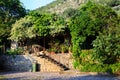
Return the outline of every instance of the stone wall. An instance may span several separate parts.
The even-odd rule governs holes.
[[[13,55],[15,56],[11,55],[11,56],[6,55],[2,55],[1,57],[0,55],[0,64],[1,68],[4,68],[5,70],[16,71],[31,71],[33,62],[34,61],[30,56],[24,55]]]
[[[49,55],[51,58],[64,65],[70,69],[74,69],[73,65],[73,61],[72,54],[66,53],[62,54],[55,54]]]

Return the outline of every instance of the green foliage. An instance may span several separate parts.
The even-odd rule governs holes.
[[[120,32],[119,28],[120,28],[119,26],[115,27],[111,27],[106,30],[102,33],[100,33],[100,34],[97,38],[93,43],[94,48],[94,52],[93,57],[99,61],[100,62],[104,64],[112,64],[118,62],[119,59],[120,61],[120,44],[119,46],[120,42]]]
[[[39,35],[40,36],[44,36],[48,35],[55,36],[59,34],[60,33],[64,32],[64,31],[65,26],[63,26],[64,22],[64,19],[55,14],[40,14],[36,13],[38,14],[36,18],[36,15],[35,18],[34,25],[35,29]]]
[[[76,9],[81,5],[87,2],[87,0],[81,0],[83,1],[79,0],[56,0],[47,5],[39,8],[36,10],[34,11],[37,11],[39,13],[54,13],[61,14],[66,10],[71,8],[72,9]],[[71,14],[68,15],[70,15],[74,13],[73,11]]]
[[[49,42],[50,50],[52,50],[57,53],[68,53],[69,51],[69,49],[70,45],[69,45],[67,40],[66,40],[63,42],[62,43],[59,39],[56,39],[52,40]]]
[[[50,19],[50,15],[43,14],[39,14],[35,12],[31,12],[30,15],[31,17],[32,15],[32,20],[30,21],[33,21],[33,26],[31,26],[35,29],[36,35],[40,36],[44,36],[48,35],[49,29],[48,30],[48,25],[50,25],[50,21],[49,23]]]
[[[120,0],[56,0],[47,5],[39,8],[36,10],[34,11],[41,13],[55,13],[62,14],[62,16],[67,17],[68,16],[69,18],[69,15],[72,15],[74,13],[74,9],[78,9],[78,7],[83,5],[88,1],[90,1],[102,4],[102,5],[109,6],[111,7],[119,13],[120,9]],[[70,11],[71,13],[71,14],[66,14],[66,11]]]
[[[105,5],[107,5],[111,7],[114,7],[120,5],[120,0],[99,0],[99,2]]]
[[[77,11],[78,10],[71,8],[69,8],[65,10],[62,14],[63,17],[65,18],[69,18],[75,15]]]
[[[16,21],[16,23],[12,25],[11,35],[10,39],[16,41],[25,40],[26,38],[30,38],[35,37],[35,34],[34,27],[31,26],[33,26],[32,17],[30,16],[26,16],[26,17],[19,19],[21,20]]]
[[[119,62],[114,64],[109,65],[109,69],[110,69],[112,73],[116,73],[120,71],[120,63]]]
[[[60,40],[56,39],[52,40],[49,42],[50,49],[48,50],[51,51],[52,51],[56,53],[60,53]]]
[[[96,2],[99,3],[103,5],[108,6],[112,8],[119,14],[120,14],[120,0],[100,0]]]
[[[50,27],[49,25],[50,30],[50,34],[54,37],[58,35],[64,35],[65,31],[66,28],[64,19],[61,17],[58,16],[60,15],[53,15],[51,23]]]
[[[10,39],[13,40],[17,41],[24,40],[27,38],[32,38],[38,36],[43,37],[50,36],[54,37],[55,36],[63,33],[64,35],[65,27],[64,25],[65,23],[64,19],[55,14],[40,14],[36,12],[30,12],[29,15],[28,15],[25,17],[20,19],[20,20],[16,21],[16,22],[17,23],[13,24],[11,32],[11,36]]]
[[[43,36],[50,35],[55,36],[57,34],[62,33],[60,32],[64,31],[65,26],[63,26],[64,23],[64,19],[55,14],[40,14],[35,12],[31,12],[33,13],[29,14],[33,16],[33,21],[34,23],[33,27],[35,28],[36,32],[39,36]]]
[[[77,56],[79,57],[81,53],[80,48],[82,48],[82,45],[84,45],[83,43],[85,42],[87,37],[92,36],[96,36],[99,32],[100,31],[101,31],[103,27],[104,29],[104,24],[108,25],[105,20],[106,16],[109,16],[107,15],[113,11],[109,12],[105,12],[109,10],[109,8],[106,8],[100,5],[95,4],[90,2],[89,1],[86,5],[79,9],[81,10],[77,11],[76,15],[72,17],[72,19],[70,21],[70,28],[72,37],[73,51],[73,56]],[[110,10],[112,10],[111,8]]]
[[[22,3],[18,0],[0,0],[0,38],[2,42],[6,42],[3,40],[6,40],[8,37],[10,33],[11,27],[11,26],[15,21],[21,17],[23,17],[26,13],[26,11],[21,4]]]
[[[94,64],[84,63],[86,64],[82,66],[85,66],[81,68],[81,71],[88,72],[106,72],[106,68],[108,68],[100,64]]]
[[[80,65],[80,62],[76,60],[73,62],[73,67],[76,69],[80,69],[81,71],[81,67],[82,67],[84,66]]]
[[[70,47],[65,44],[61,44],[60,46],[60,50],[61,52],[68,53],[69,49],[69,48]]]
[[[85,66],[81,68],[81,71],[88,72],[102,72],[115,73],[120,71],[120,63],[110,64],[111,65],[103,64],[105,65],[101,64],[92,64],[86,63],[86,64],[82,66]]]
[[[5,54],[10,55],[18,55],[23,54],[23,49],[21,48],[16,49],[12,50],[13,49],[8,50]]]
[[[73,56],[75,61],[74,62],[74,66],[79,69],[85,71],[96,71],[101,72],[99,71],[105,72],[110,69],[108,68],[110,67],[105,67],[105,70],[102,70],[102,66],[106,66],[107,65],[103,64],[98,61],[101,60],[101,62],[106,63],[111,63],[118,62],[119,58],[119,52],[120,54],[119,45],[120,40],[119,33],[119,28],[116,28],[120,25],[118,25],[119,21],[118,20],[118,16],[116,12],[114,11],[109,7],[104,6],[96,3],[88,2],[88,3],[80,8],[77,12],[71,19],[69,23],[70,27],[69,26],[71,33],[72,38],[73,52]],[[94,46],[96,50],[97,53],[94,53],[95,54],[93,58],[92,56],[93,56],[93,52],[89,52],[89,54],[85,53],[86,52],[81,51],[82,47],[87,44],[85,44],[87,40],[88,39],[92,41],[96,38],[95,37],[99,35],[99,33],[102,33],[104,35],[99,36],[99,39],[96,39],[96,42]],[[104,52],[107,52],[107,58],[106,55],[105,55],[106,53]],[[94,59],[96,58],[99,59],[99,60]],[[102,32],[105,30],[105,33]],[[116,44],[113,46],[111,45]],[[116,34],[117,32],[117,36]]]
[[[73,64],[74,68],[81,70],[79,71],[88,72],[102,72],[115,73],[120,71],[120,63],[118,62],[114,64],[108,64],[110,65],[106,64],[102,64],[95,60],[94,59],[93,57],[92,59],[93,51],[94,50],[82,50],[82,52],[80,56],[81,57],[77,59],[79,59],[79,61],[75,60]]]
[[[84,67],[87,63],[91,64],[95,63],[94,62],[92,58],[92,53],[93,53],[92,49],[88,50],[81,50],[81,53],[79,57],[77,58],[78,60],[75,59],[74,63],[73,64],[75,68],[81,70],[83,67],[84,69]]]

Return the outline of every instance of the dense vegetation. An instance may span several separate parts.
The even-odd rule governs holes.
[[[72,47],[72,52],[74,60],[73,64],[75,68],[81,70],[79,71],[84,71],[105,72],[111,72],[111,73],[120,71],[120,19],[119,10],[120,0],[96,0],[85,2],[84,0],[84,4],[79,3],[75,3],[78,1],[79,2],[82,0],[57,0],[52,3],[48,5],[33,11],[31,11],[24,17],[23,17],[26,13],[25,9],[24,9],[19,1],[20,0],[16,0],[17,4],[16,7],[19,3],[19,7],[17,10],[13,8],[10,8],[13,6],[9,5],[0,7],[1,11],[0,13],[4,12],[5,10],[5,17],[4,15],[0,15],[0,32],[1,30],[0,38],[1,42],[7,42],[4,40],[10,39],[14,41],[18,42],[20,47],[29,46],[35,44],[41,45],[44,49],[45,51],[45,47],[49,51],[53,51],[59,53],[65,51],[63,52],[68,52]],[[16,50],[13,52],[7,50],[7,54],[18,54],[23,50]],[[62,8],[58,10],[55,14],[54,11],[57,6],[62,6]],[[8,2],[14,4],[15,0],[9,0],[7,0],[12,2]],[[0,4],[7,4],[7,2],[1,1]],[[74,7],[70,5],[73,1],[74,3]],[[52,13],[48,13],[50,12],[47,10],[51,10]],[[10,19],[7,18],[10,17]],[[5,37],[2,36],[4,35]]]
[[[40,13],[48,12],[49,13],[55,13],[60,14],[69,8],[77,9],[77,8],[88,1],[90,0],[56,0],[46,6],[41,7],[34,11],[36,11]],[[105,5],[112,7],[115,11],[116,9],[117,13],[120,13],[120,0],[91,0],[89,1],[93,1],[101,4],[105,6],[107,6]]]
[[[20,42],[20,44],[21,44],[24,46],[29,44],[32,45],[32,43],[25,43],[23,44],[23,42],[29,42],[28,40],[32,39],[36,38],[34,39],[42,40],[42,44],[43,42],[42,47],[43,45],[45,49],[45,45],[51,45],[53,45],[51,46],[50,47],[52,47],[54,44],[55,43],[50,44],[50,43],[50,41],[53,41],[55,37],[59,35],[60,36],[64,36],[66,29],[65,22],[63,18],[58,16],[59,15],[53,14],[47,14],[49,13],[43,14],[41,12],[41,14],[34,12],[30,12],[26,17],[19,19],[21,20],[16,21],[16,23],[12,25],[11,35],[10,39],[16,41]],[[48,39],[50,40],[48,41],[47,42],[49,42],[49,43],[46,43],[46,41]],[[58,46],[57,44],[56,48]],[[37,44],[39,44],[38,42]],[[47,46],[48,48],[49,46]]]
[[[0,45],[3,45],[4,43],[4,46],[7,45],[8,41],[7,38],[11,35],[9,35],[11,31],[11,25],[18,19],[20,19],[20,17],[24,17],[26,15],[26,11],[23,7],[20,1],[18,0],[0,0]]]
[[[75,60],[74,65],[77,68],[84,71],[108,71],[108,66],[112,66],[114,64],[119,63],[116,65],[119,65],[120,55],[120,51],[119,53],[120,47],[119,45],[120,41],[119,31],[120,25],[119,17],[115,11],[114,11],[109,7],[101,5],[96,3],[89,2],[81,8],[80,9],[76,14],[76,15],[73,16],[70,21],[70,27],[72,38],[73,52],[73,56]],[[92,53],[90,50],[89,54],[82,52],[83,49],[92,49],[92,47],[93,47]],[[116,68],[117,67],[109,67],[110,71],[113,72],[116,70],[120,69],[120,67]],[[89,56],[88,60],[84,58],[88,56],[89,55]],[[103,69],[102,70],[102,65],[105,68]],[[90,67],[91,66],[90,70],[88,67]],[[114,68],[115,70],[111,69]],[[99,69],[96,68],[99,67]],[[89,45],[93,45],[91,46]]]

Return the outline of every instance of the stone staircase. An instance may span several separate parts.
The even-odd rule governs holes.
[[[48,56],[50,55],[45,55],[44,58],[51,62],[52,63],[53,63],[58,66],[61,67],[62,70],[69,70],[69,68],[64,64],[63,64],[56,59],[55,58],[57,57]]]
[[[57,72],[67,70],[68,68],[62,64],[55,60],[49,56],[48,55],[40,56],[33,56],[32,54],[32,58],[37,61],[37,71],[44,72]]]

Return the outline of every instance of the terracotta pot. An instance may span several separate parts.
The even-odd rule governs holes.
[[[62,51],[62,54],[64,54],[64,51]]]
[[[55,54],[55,52],[51,52],[51,54]]]

